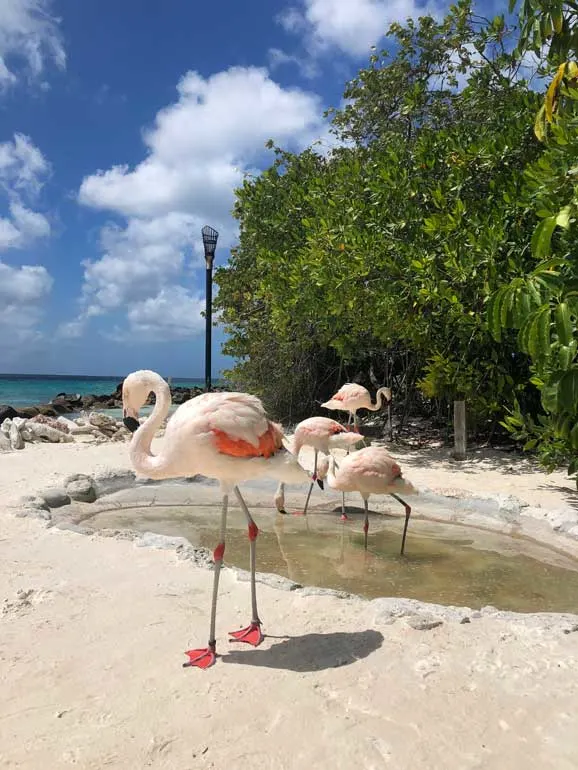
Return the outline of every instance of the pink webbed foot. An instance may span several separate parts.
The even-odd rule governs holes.
[[[293,515],[298,516],[302,516],[306,515],[304,511],[295,511],[294,510]]]
[[[184,653],[189,657],[189,661],[183,663],[183,667],[197,667],[202,669],[206,669],[212,666],[216,661],[216,654],[214,646],[205,648],[190,650]]]
[[[252,622],[249,626],[238,631],[229,632],[230,636],[232,636],[234,641],[244,642],[256,647],[260,645],[264,638],[261,630],[261,626],[260,622]]]
[[[340,520],[343,521],[348,521],[350,520],[347,514],[343,513],[342,515],[341,513]]]

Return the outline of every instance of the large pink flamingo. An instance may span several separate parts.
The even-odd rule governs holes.
[[[365,517],[364,521],[365,549],[367,549],[369,523],[368,512],[368,499],[371,494],[389,494],[405,507],[405,518],[400,555],[404,554],[406,537],[411,511],[411,507],[397,493],[416,494],[417,490],[410,482],[403,478],[401,468],[384,447],[372,446],[363,448],[356,452],[345,457],[340,463],[339,468],[336,467],[334,458],[331,459],[333,467],[328,470],[327,481],[329,486],[342,492],[353,491],[358,491],[364,500]]]
[[[363,386],[353,383],[345,383],[329,400],[320,405],[326,409],[346,411],[349,412],[350,418],[353,416],[354,429],[357,433],[359,429],[357,422],[357,411],[360,409],[367,409],[373,411],[377,411],[383,406],[382,399],[384,397],[386,403],[391,400],[391,388],[383,387],[376,392],[376,403],[372,404],[370,392]]]
[[[145,369],[128,375],[122,385],[124,425],[134,434],[128,451],[135,472],[153,479],[172,478],[200,474],[220,480],[223,495],[219,542],[214,551],[214,575],[208,647],[185,652],[189,659],[185,665],[207,668],[215,662],[216,654],[215,625],[219,578],[223,561],[229,493],[233,491],[247,520],[250,552],[252,620],[247,628],[230,633],[234,639],[257,646],[262,642],[261,622],[257,610],[255,578],[257,527],[237,486],[241,481],[267,476],[291,483],[298,483],[309,480],[309,474],[301,467],[293,454],[283,448],[281,427],[270,421],[258,397],[243,393],[205,393],[182,404],[167,423],[162,450],[158,455],[152,455],[151,446],[154,435],[168,413],[171,403],[170,387],[157,373]],[[141,426],[138,421],[138,413],[152,391],[157,399],[152,413]]]
[[[329,455],[332,448],[349,448],[360,442],[361,438],[359,434],[349,431],[339,423],[334,420],[323,417],[313,417],[304,420],[296,425],[293,437],[292,451],[296,458],[303,446],[311,446],[314,450],[314,467],[313,474],[302,515],[306,515],[308,506],[315,481],[321,485],[323,478],[318,473],[318,452]],[[276,506],[280,513],[285,513],[284,483],[280,482],[275,497]],[[344,510],[341,517],[345,517]]]

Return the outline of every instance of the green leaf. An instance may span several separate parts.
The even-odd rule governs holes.
[[[555,316],[556,328],[560,343],[565,346],[569,345],[573,338],[573,329],[571,320],[569,306],[565,303],[561,303],[556,307]]]
[[[574,414],[578,403],[578,369],[572,369],[563,375],[558,384],[558,405],[559,409]]]
[[[534,316],[531,322],[528,339],[528,351],[534,360],[544,359],[550,354],[550,308],[548,304],[541,307]]]
[[[544,409],[551,414],[556,412],[558,401],[558,390],[557,385],[549,385],[543,387],[541,391],[541,402]]]
[[[574,357],[574,352],[572,348],[565,345],[562,345],[559,349],[558,353],[558,357],[560,369],[564,371],[568,369],[570,366]]]
[[[544,219],[538,224],[533,234],[531,244],[532,253],[535,258],[541,259],[547,256],[550,252],[552,234],[556,226],[556,217],[552,216]]]
[[[576,423],[572,429],[570,433],[570,442],[573,449],[578,450],[578,423]]]
[[[502,287],[490,299],[487,312],[489,329],[492,335],[496,341],[501,342],[501,337],[502,326],[501,321],[501,304],[507,290],[507,287]]]

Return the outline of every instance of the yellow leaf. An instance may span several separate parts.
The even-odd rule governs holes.
[[[567,63],[567,76],[571,79],[578,77],[578,65],[576,62],[572,61]]]
[[[570,226],[570,218],[572,211],[570,205],[567,205],[558,212],[556,219],[556,224],[564,229],[568,229]]]
[[[539,141],[544,142],[546,137],[545,130],[544,114],[545,112],[545,103],[540,109],[537,114],[535,119],[534,128],[534,132],[536,136]]]
[[[557,94],[560,83],[565,73],[566,63],[562,63],[559,67],[547,91],[545,98],[545,111],[546,119],[551,123],[553,119],[553,114],[555,107],[555,103],[557,99]]]

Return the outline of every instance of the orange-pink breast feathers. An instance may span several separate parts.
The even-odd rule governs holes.
[[[217,449],[220,453],[234,457],[246,458],[255,457],[262,457],[269,458],[282,448],[282,434],[279,428],[273,423],[269,423],[266,431],[258,437],[258,442],[257,446],[248,441],[239,438],[235,438],[223,431],[216,429],[212,430],[215,440],[215,444]]]

